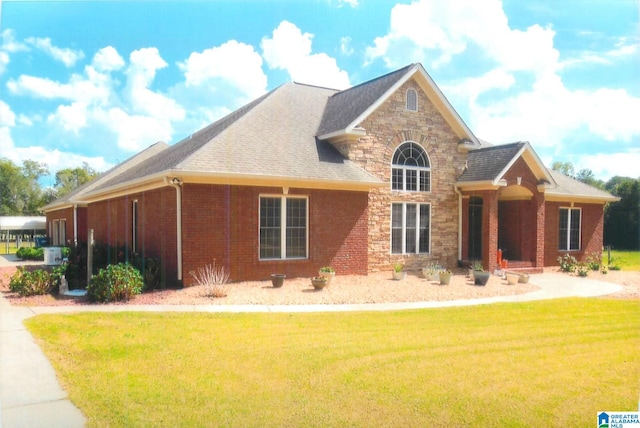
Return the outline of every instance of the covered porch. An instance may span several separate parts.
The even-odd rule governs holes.
[[[470,153],[468,170],[463,173],[456,186],[460,196],[460,260],[465,266],[477,260],[482,261],[484,268],[492,272],[500,267],[513,271],[524,271],[530,273],[541,273],[544,265],[545,239],[545,191],[551,183],[553,179],[527,143],[516,143],[511,145],[485,148]]]

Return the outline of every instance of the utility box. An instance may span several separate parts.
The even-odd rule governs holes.
[[[60,265],[62,262],[62,252],[60,247],[44,247],[44,265]]]

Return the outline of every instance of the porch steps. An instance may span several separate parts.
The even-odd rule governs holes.
[[[543,273],[543,268],[534,266],[533,262],[529,261],[507,260],[508,266],[504,270],[507,272],[534,274]]]

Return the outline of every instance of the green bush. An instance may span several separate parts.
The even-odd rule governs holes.
[[[44,260],[44,248],[40,248],[20,247],[16,252],[17,257],[23,260]]]
[[[50,293],[58,279],[56,277],[45,270],[40,269],[31,271],[27,270],[23,267],[18,267],[17,271],[10,277],[9,287],[10,291],[15,292],[22,296],[42,295]]]
[[[143,286],[143,280],[140,272],[131,265],[127,263],[121,263],[114,265],[110,265],[100,270],[97,275],[92,278],[90,283],[87,288],[87,295],[90,301],[105,302],[128,300],[134,295],[141,293]]]
[[[567,253],[563,256],[558,257],[558,262],[562,271],[571,273],[575,271],[577,265],[577,261],[576,258]]]

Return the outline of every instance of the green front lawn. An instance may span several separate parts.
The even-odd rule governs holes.
[[[89,420],[90,426],[305,426],[486,426],[595,426],[597,411],[636,411],[640,373],[640,314],[637,301],[602,299],[569,299],[553,301],[397,312],[284,314],[102,313],[39,316],[26,321],[56,369],[64,387]]]
[[[625,251],[611,250],[610,254],[612,259],[612,265],[618,265],[622,270],[629,271],[640,271],[640,251]],[[603,250],[603,265],[606,266],[608,262],[608,257],[609,255],[607,250]]]

